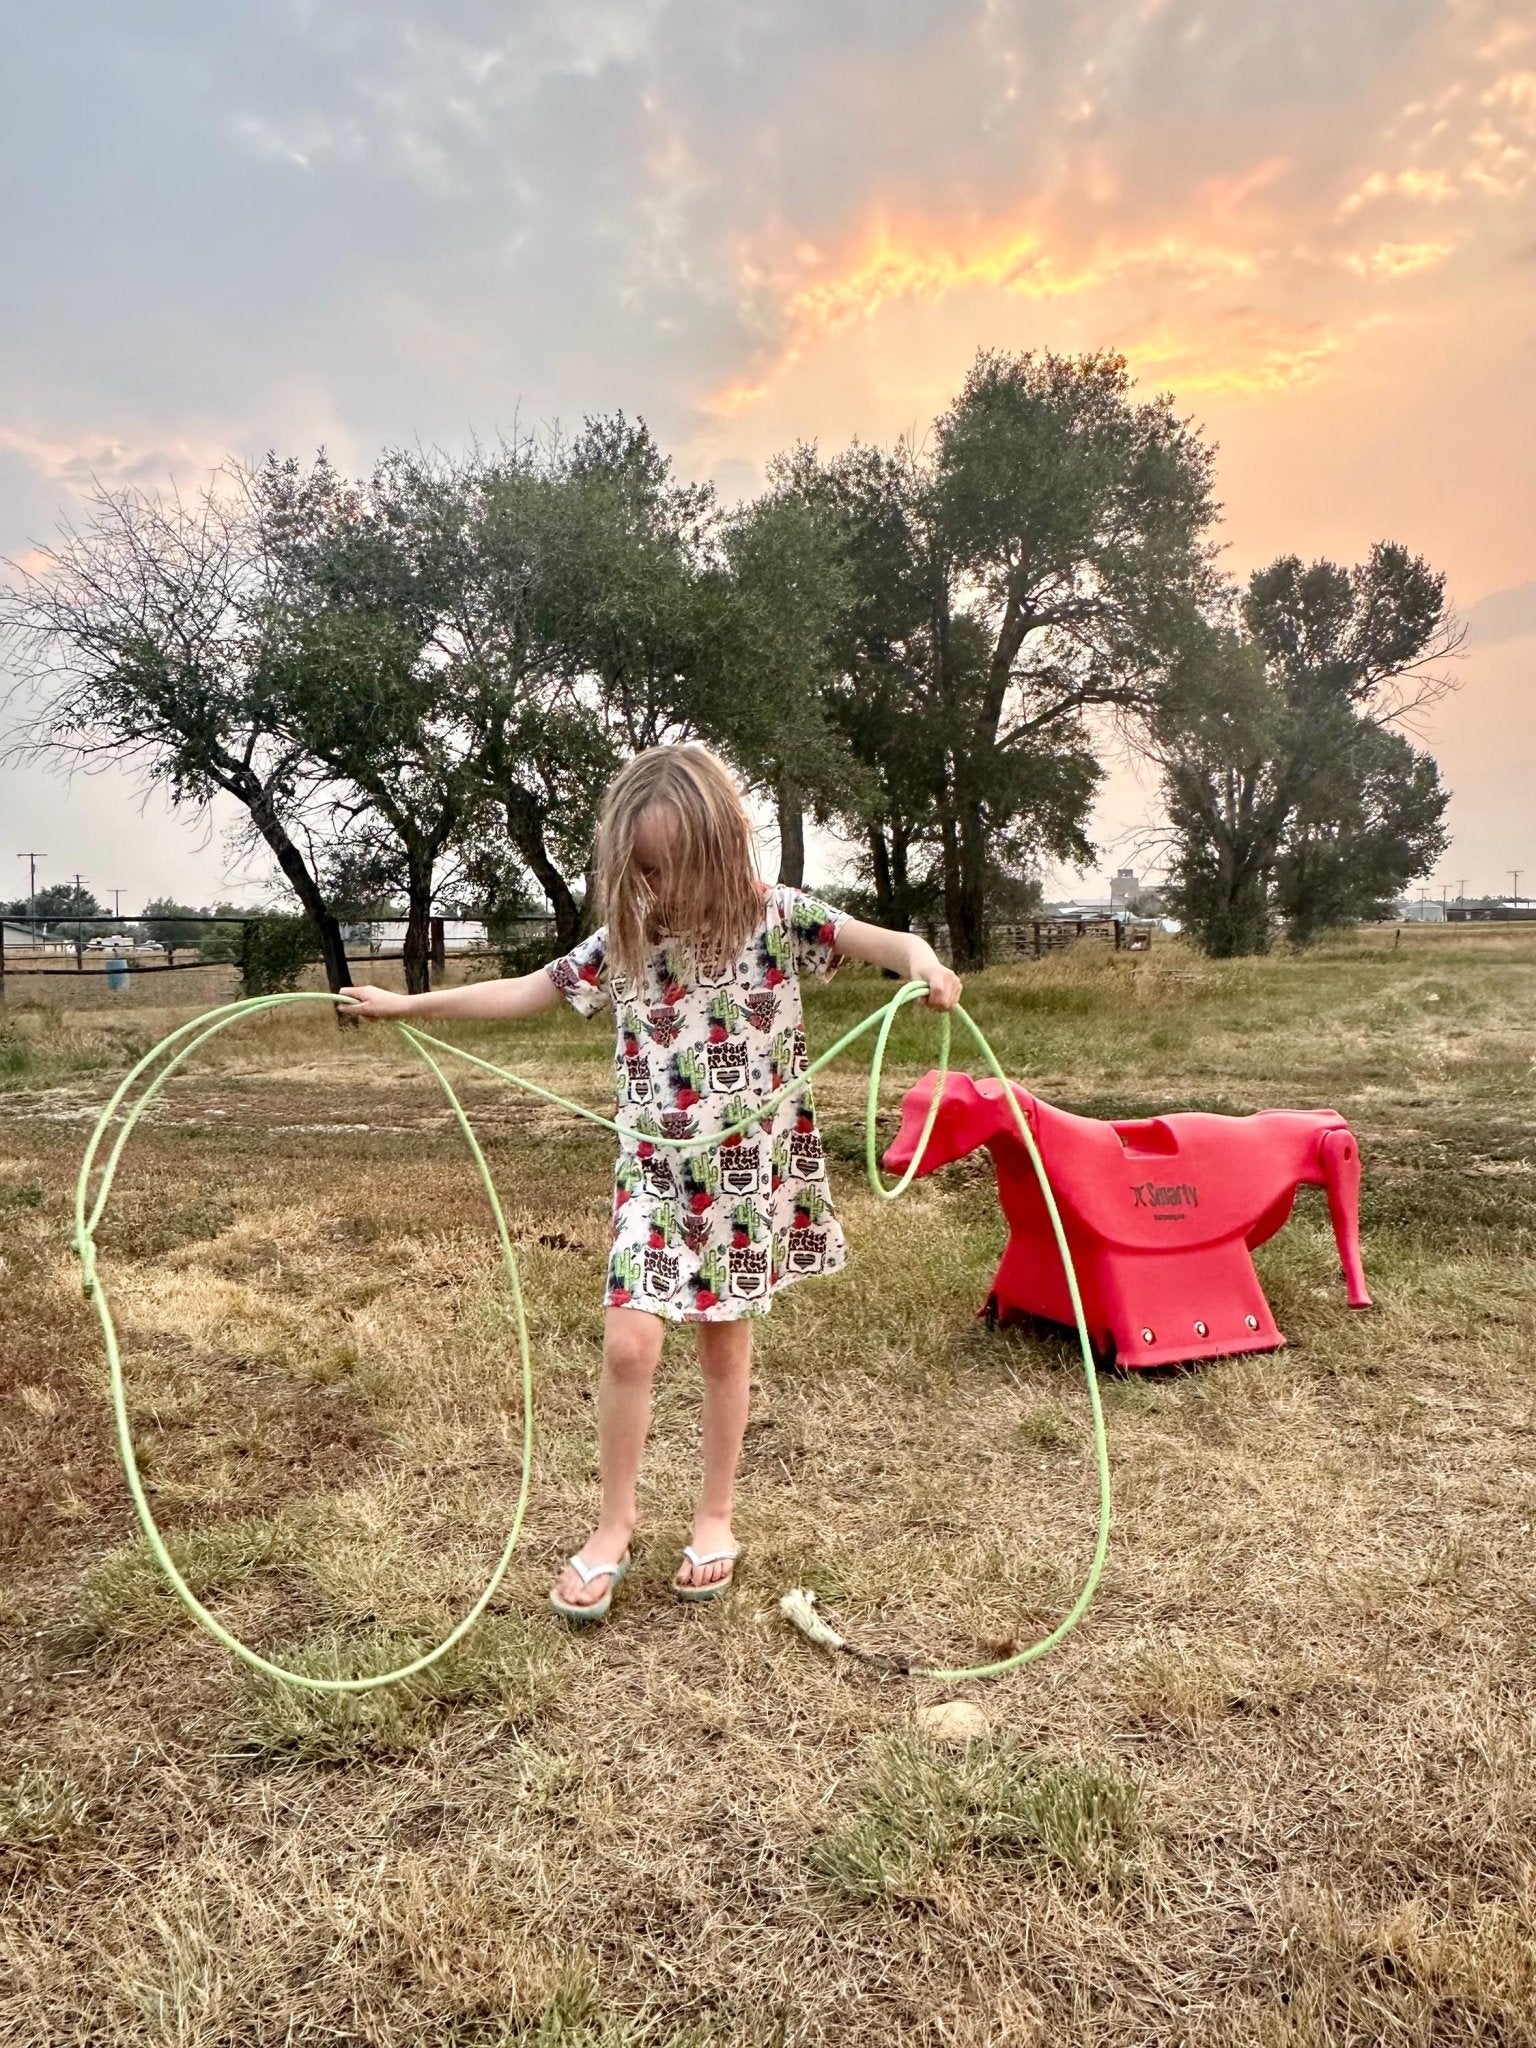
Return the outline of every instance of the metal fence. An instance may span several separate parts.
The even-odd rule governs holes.
[[[1110,916],[1075,918],[1044,918],[994,927],[992,937],[997,957],[1042,957],[1047,953],[1062,950],[1082,940],[1111,945],[1115,951],[1146,951],[1152,946],[1153,925]]]
[[[99,960],[109,977],[114,966],[133,976],[197,971],[219,966],[240,967],[240,956],[175,960],[174,953],[193,949],[188,945],[141,939],[127,952],[94,946],[85,929],[103,927],[115,937],[125,936],[123,928],[143,924],[143,918],[86,916],[44,921],[18,916],[0,920],[0,997],[10,979],[59,975],[71,971],[64,963],[73,955],[73,972],[83,974]],[[489,945],[478,948],[448,946],[445,936],[446,919],[433,917],[429,922],[429,960],[441,972],[449,959],[499,960],[504,949]],[[181,926],[236,927],[244,935],[268,921],[262,917],[191,913],[163,921]],[[365,952],[355,937],[347,940],[347,957],[350,965],[366,966],[404,959],[403,952],[368,944]],[[506,921],[529,939],[546,934],[554,942],[554,919],[532,913]],[[7,929],[27,932],[30,944],[6,948]],[[165,952],[169,956],[159,963],[139,959],[139,952]],[[16,960],[34,961],[46,955],[54,965],[15,965]]]
[[[142,951],[174,953],[192,948],[142,939],[130,955],[94,947],[85,936],[85,927],[106,927],[116,935],[143,920],[101,917],[65,918],[38,934],[36,923],[19,917],[0,922],[0,998],[9,979],[57,975],[70,970],[60,964],[73,955],[75,973],[82,973],[99,958],[112,986],[122,986],[112,969],[135,976],[196,971],[227,964],[238,969],[248,944],[235,956],[149,962],[135,957]],[[1044,918],[995,926],[990,933],[991,951],[995,959],[1040,958],[1084,940],[1131,952],[1151,949],[1154,925],[1109,916],[1073,918]],[[441,973],[450,958],[467,961],[500,960],[504,947],[448,947],[443,917],[429,922],[429,961]],[[53,949],[54,965],[15,965],[6,950],[6,924],[15,932],[30,925],[33,937]],[[404,959],[403,952],[347,938],[348,964],[363,967]],[[245,934],[260,926],[264,918],[211,914],[190,914],[171,920],[178,925],[238,927]],[[532,913],[507,920],[526,941],[540,936],[555,945],[554,919]],[[13,950],[19,960],[37,959],[36,945]]]

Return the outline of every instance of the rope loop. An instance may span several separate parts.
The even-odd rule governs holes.
[[[206,1012],[168,1033],[128,1071],[96,1119],[76,1179],[73,1233],[84,1293],[96,1310],[107,1359],[118,1452],[137,1517],[155,1561],[190,1616],[229,1652],[269,1678],[314,1693],[358,1694],[410,1680],[435,1664],[471,1631],[502,1584],[521,1534],[530,1493],[533,1445],[533,1368],[524,1297],[507,1219],[482,1148],[440,1056],[449,1057],[621,1137],[641,1134],[461,1047],[401,1023],[395,1029],[437,1081],[464,1140],[491,1208],[517,1338],[521,1410],[520,1480],[510,1532],[483,1592],[438,1645],[395,1670],[356,1677],[318,1677],[279,1666],[239,1639],[200,1601],[176,1565],[149,1504],[133,1443],[119,1338],[98,1261],[96,1237],[127,1142],[168,1081],[213,1038],[249,1017],[300,1003],[345,1004],[345,998],[319,992],[296,992],[238,1000]],[[1068,1282],[1092,1414],[1099,1498],[1096,1542],[1090,1566],[1071,1609],[1048,1635],[1006,1659],[965,1669],[907,1665],[910,1675],[951,1682],[1001,1676],[1049,1652],[1076,1625],[1091,1602],[1107,1557],[1111,1520],[1111,1495],[1106,1436],[1092,1347],[1065,1230],[1027,1119],[980,1026],[958,1005],[954,1014],[965,1024],[991,1073],[1002,1082],[1042,1193]],[[881,1180],[877,1150],[877,1103],[891,1031],[902,1010],[928,994],[924,982],[909,982],[759,1106],[758,1115],[770,1114],[871,1030],[876,1030],[866,1103],[865,1156],[869,1185],[880,1200],[897,1200],[915,1180],[933,1135],[950,1061],[951,1017],[940,1013],[940,1064],[918,1147],[905,1173],[889,1188]],[[691,1139],[650,1138],[683,1156],[715,1148],[730,1132]]]

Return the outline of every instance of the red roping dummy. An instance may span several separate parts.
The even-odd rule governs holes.
[[[1192,1113],[1108,1123],[1063,1111],[1016,1087],[1014,1091],[1038,1147],[1071,1248],[1091,1337],[1099,1355],[1125,1367],[1146,1367],[1278,1348],[1284,1344],[1252,1264],[1251,1249],[1273,1237],[1287,1221],[1299,1186],[1325,1188],[1350,1307],[1370,1308],[1358,1236],[1359,1150],[1346,1120],[1333,1111],[1268,1111],[1245,1117]],[[1010,1236],[983,1312],[996,1320],[1035,1318],[1071,1327],[1075,1321],[1060,1256],[1034,1170],[1000,1083],[954,1073],[946,1079],[923,1176],[985,1147],[991,1152]],[[904,1097],[900,1132],[884,1158],[889,1171],[904,1171],[916,1150],[938,1076],[932,1072]]]

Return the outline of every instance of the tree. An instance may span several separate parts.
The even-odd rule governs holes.
[[[700,719],[697,569],[711,502],[708,490],[675,484],[647,428],[617,415],[588,421],[574,441],[520,442],[470,466],[465,478],[464,542],[467,562],[457,620],[459,703],[472,729],[481,788],[502,812],[513,849],[552,906],[559,945],[572,945],[592,916],[591,861],[598,807],[608,780],[627,754],[695,733]]]
[[[71,918],[94,918],[103,914],[101,905],[90,891],[70,883],[51,884],[37,892],[35,899],[18,898],[3,907],[5,916],[26,918],[35,916],[39,923],[59,922]]]
[[[315,774],[303,748],[277,731],[265,677],[265,624],[272,565],[263,562],[247,503],[228,478],[193,501],[98,488],[83,527],[66,526],[37,569],[12,566],[12,582],[0,589],[0,630],[30,707],[10,757],[40,757],[73,767],[128,766],[167,791],[173,804],[203,808],[218,790],[236,799],[316,927],[333,991],[350,981],[340,930],[299,841]]]
[[[1285,557],[1253,576],[1233,618],[1212,623],[1178,663],[1150,727],[1150,749],[1161,764],[1175,857],[1169,904],[1204,949],[1218,956],[1266,951],[1277,917],[1293,939],[1303,943],[1328,925],[1364,916],[1434,864],[1446,841],[1441,819],[1448,799],[1433,761],[1395,729],[1451,686],[1435,665],[1457,649],[1463,635],[1446,608],[1443,578],[1399,546],[1382,543],[1355,569]]]
[[[1087,858],[1084,823],[1100,773],[1087,723],[1090,712],[1140,713],[1152,702],[1216,581],[1206,531],[1217,511],[1210,494],[1211,453],[1164,399],[1134,403],[1123,357],[981,353],[956,401],[936,423],[929,453],[903,448],[888,456],[857,445],[829,464],[800,449],[779,472],[839,525],[856,592],[844,619],[832,712],[875,787],[856,809],[878,898],[904,923],[916,894],[938,887],[957,966],[984,964],[988,874],[1045,856]]]
[[[248,998],[295,990],[306,966],[315,957],[316,937],[313,927],[303,916],[269,914],[247,920],[241,925],[238,958],[242,994]]]
[[[206,927],[199,922],[197,912],[168,898],[152,900],[147,906],[139,924],[147,940],[165,951],[168,965],[173,965],[176,951],[200,946]]]
[[[428,459],[387,453],[364,484],[346,484],[323,455],[308,469],[273,457],[245,479],[264,558],[277,566],[263,634],[263,680],[274,728],[327,780],[334,829],[362,824],[380,886],[396,874],[408,904],[403,962],[409,992],[429,987],[430,916],[439,863],[477,801],[469,731],[460,714],[455,642],[446,626],[459,599],[460,548],[455,530],[441,521],[444,473]]]
[[[199,927],[196,942],[199,959],[206,964],[220,964],[239,961],[242,925],[246,916],[258,914],[242,912],[227,901],[221,901],[214,906],[211,916],[229,916],[234,921],[227,923],[209,923]]]
[[[827,693],[835,675],[834,650],[838,621],[853,594],[836,527],[813,497],[779,486],[723,521],[718,559],[700,581],[696,716],[700,733],[728,754],[749,784],[763,790],[774,804],[779,832],[779,881],[799,887],[804,883],[806,811],[825,820],[864,786],[846,741],[828,716]]]
[[[1450,842],[1443,820],[1450,794],[1441,784],[1436,762],[1398,733],[1361,719],[1332,764],[1298,804],[1276,864],[1274,900],[1288,939],[1297,946],[1310,944],[1322,931],[1389,916],[1393,903],[1407,883],[1431,872]]]
[[[930,838],[936,838],[944,753],[925,704],[923,683],[929,667],[927,637],[933,608],[922,509],[922,469],[906,445],[889,454],[856,444],[828,463],[803,445],[772,464],[769,478],[782,492],[795,494],[813,507],[846,573],[849,593],[831,628],[831,677],[822,692],[826,714],[861,779],[842,808],[843,823],[868,848],[864,868],[879,921],[895,929],[909,929],[914,916],[931,908],[937,884],[926,857]]]

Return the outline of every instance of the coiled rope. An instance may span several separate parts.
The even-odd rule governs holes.
[[[270,1678],[310,1692],[358,1694],[411,1679],[437,1663],[473,1628],[500,1587],[519,1540],[529,1499],[533,1437],[533,1369],[524,1298],[506,1217],[481,1146],[438,1054],[456,1059],[623,1138],[642,1135],[465,1049],[401,1023],[395,1027],[440,1085],[484,1187],[494,1223],[517,1336],[522,1418],[519,1486],[509,1536],[483,1592],[438,1646],[394,1670],[360,1677],[321,1677],[291,1670],[268,1659],[235,1636],[196,1596],[168,1550],[146,1495],[132,1438],[119,1338],[99,1266],[96,1237],[125,1147],[136,1126],[172,1076],[213,1038],[247,1017],[298,1003],[344,1004],[345,998],[317,992],[296,992],[239,1000],[210,1011],[171,1031],[132,1067],[99,1114],[84,1153],[76,1185],[74,1241],[86,1294],[96,1309],[107,1357],[118,1451],[139,1523],[156,1563],[193,1619],[231,1653]],[[962,1668],[932,1667],[860,1650],[832,1629],[815,1611],[815,1594],[802,1588],[786,1596],[780,1607],[813,1641],[903,1674],[951,1682],[1002,1676],[1050,1652],[1080,1620],[1094,1596],[1107,1556],[1112,1506],[1106,1435],[1093,1354],[1070,1250],[1051,1187],[1027,1119],[987,1039],[963,1007],[955,1008],[990,1071],[1002,1084],[1041,1190],[1069,1286],[1092,1417],[1098,1489],[1097,1535],[1090,1566],[1072,1606],[1052,1631],[1028,1647],[995,1662]],[[865,1118],[866,1167],[871,1188],[882,1201],[899,1199],[916,1177],[931,1138],[950,1064],[950,1015],[940,1012],[940,1068],[917,1149],[902,1177],[889,1187],[882,1181],[877,1153],[877,1104],[889,1036],[901,1009],[927,996],[926,984],[910,981],[754,1110],[754,1118],[769,1114],[872,1029],[878,1031],[871,1060]],[[682,1157],[717,1147],[732,1134],[730,1129],[710,1136],[678,1140],[646,1136]],[[115,1119],[119,1119],[110,1146],[97,1162]]]

